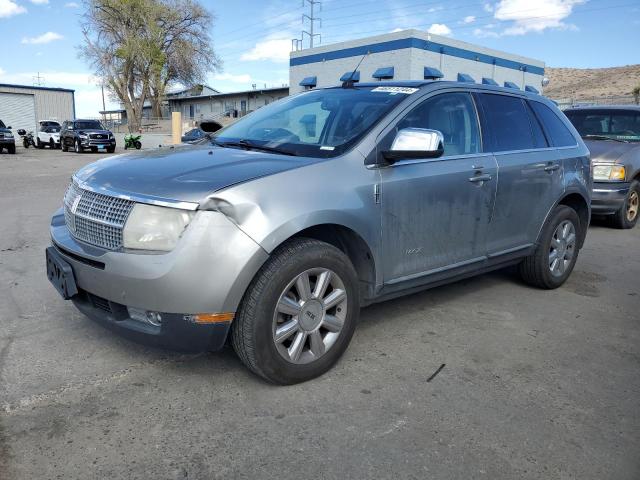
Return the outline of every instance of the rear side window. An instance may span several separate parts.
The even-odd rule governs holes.
[[[577,142],[571,132],[553,110],[546,105],[535,101],[528,102],[529,103],[544,126],[548,136],[553,146],[559,147],[570,146],[575,146]]]
[[[493,151],[497,152],[504,151],[532,149],[536,148],[528,112],[521,98],[503,95],[489,94],[479,94],[479,98],[488,124],[488,130],[493,137]]]

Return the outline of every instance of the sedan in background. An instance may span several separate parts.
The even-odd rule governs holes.
[[[594,185],[592,199],[592,214],[597,215],[605,215],[611,218],[614,226],[623,229],[633,228],[637,224],[640,207],[640,106],[629,105],[625,106],[595,106],[571,108],[563,111],[581,135],[590,151],[593,164]]]
[[[199,128],[195,128],[188,131],[181,138],[182,143],[196,143],[206,137],[206,133]]]

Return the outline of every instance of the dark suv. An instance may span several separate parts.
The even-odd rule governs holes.
[[[594,188],[592,198],[592,214],[608,216],[617,228],[628,229],[634,227],[640,215],[640,106],[627,105],[625,106],[603,106],[577,107],[565,110],[566,115],[581,135],[590,151],[593,165]]]
[[[10,153],[14,155],[16,150],[14,137],[10,127],[6,127],[2,120],[0,120],[0,154],[4,148]]]
[[[62,151],[67,151],[70,149],[80,154],[83,150],[90,150],[94,152],[103,151],[110,153],[115,152],[116,142],[114,135],[108,130],[104,129],[100,122],[96,120],[76,120],[72,121],[65,121],[62,125],[60,133],[60,140]]]

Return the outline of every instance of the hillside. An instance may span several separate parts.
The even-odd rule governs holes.
[[[640,85],[640,65],[628,65],[628,66],[594,69],[556,68],[546,67],[545,74],[551,82],[544,89],[544,95],[554,99],[566,99],[570,98],[576,100],[616,96],[630,96],[633,88]]]

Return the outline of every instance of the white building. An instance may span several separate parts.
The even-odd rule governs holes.
[[[352,80],[364,82],[383,80],[410,80],[437,79],[494,84],[515,88],[541,91],[545,65],[543,61],[491,49],[418,30],[411,29],[392,33],[316,47],[290,53],[290,94],[310,88],[336,85],[349,78],[358,63],[362,60]]]
[[[19,129],[23,129],[34,132],[37,128],[37,122],[43,120],[54,120],[61,123],[66,120],[70,120],[75,118],[74,90],[67,89],[5,84],[0,84],[0,119],[15,132]]]

